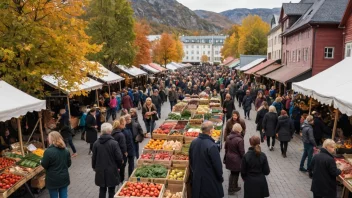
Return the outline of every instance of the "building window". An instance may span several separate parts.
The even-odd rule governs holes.
[[[194,48],[194,45],[191,45],[191,48]]]
[[[297,61],[300,62],[301,54],[301,50],[298,50],[298,56],[297,54],[298,58],[297,56]]]
[[[279,60],[281,57],[281,50],[279,50]]]
[[[197,45],[197,50],[199,47],[199,45]]]
[[[303,61],[307,61],[308,52],[308,48],[305,48],[303,52]]]
[[[351,57],[352,53],[352,43],[347,43],[346,46],[345,53],[345,57]]]
[[[332,47],[325,47],[324,57],[327,59],[333,59],[334,57],[334,48]]]
[[[295,62],[296,61],[295,54],[295,49],[292,53],[292,62]]]
[[[197,54],[199,54],[199,51],[197,51]]]
[[[208,45],[208,48],[210,48],[210,45]]]
[[[188,56],[187,55],[186,60],[188,60]]]
[[[186,45],[186,49],[188,49],[188,45]]]
[[[194,54],[194,51],[192,49],[191,54]]]
[[[191,59],[192,60],[195,58],[192,56]]]
[[[208,51],[208,55],[210,55],[210,51]]]
[[[203,45],[203,48],[205,48],[205,45]]]
[[[219,51],[215,51],[215,55],[219,55]]]
[[[207,54],[205,53],[207,52],[203,51],[203,55]]]
[[[186,51],[187,56],[188,55],[188,51]]]
[[[199,60],[199,58],[198,56],[196,60]]]
[[[283,60],[287,65],[286,53],[284,51],[283,56]]]

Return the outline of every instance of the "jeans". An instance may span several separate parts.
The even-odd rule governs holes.
[[[111,113],[110,108],[107,108],[106,111],[106,121],[108,121],[111,115]]]
[[[170,102],[171,112],[173,108],[173,106],[177,103],[175,101],[170,101]]]
[[[124,154],[123,158],[124,162],[121,167],[120,170],[120,174],[121,182],[123,182],[125,178],[125,170],[127,163],[128,160],[128,171],[129,177],[130,177],[134,169],[134,156],[127,156],[127,158]]]
[[[268,136],[267,137],[267,144],[269,148],[270,146],[270,139],[272,139],[272,144],[271,144],[273,148],[275,145],[275,136],[272,137]]]
[[[49,189],[50,198],[68,198],[68,188],[67,186],[59,189]]]
[[[137,142],[132,143],[134,144],[134,146],[136,158],[138,161],[139,155],[139,143]]]
[[[71,148],[73,153],[76,153],[76,150],[72,140],[72,136],[68,137],[70,138],[65,138],[64,141],[67,147],[69,144]]]
[[[312,144],[308,143],[304,143],[304,150],[300,164],[300,168],[304,168],[304,164],[307,157],[308,157],[307,168],[309,171],[310,169],[310,167],[313,154],[313,150],[314,146]]]
[[[151,121],[145,121],[145,125],[146,127],[147,133],[151,133],[151,135],[153,131],[155,126],[155,121],[149,120]]]
[[[286,141],[280,141],[280,144],[281,152],[286,154],[288,145],[288,142]]]
[[[106,192],[108,189],[108,198],[113,198],[115,193],[115,188],[117,187],[100,187],[99,192],[99,198],[106,198]]]
[[[116,119],[117,108],[112,108],[110,109],[113,121]],[[108,120],[107,119],[107,121],[108,121]]]
[[[157,112],[159,119],[161,116],[161,106],[158,106],[157,108]]]
[[[244,110],[244,114],[246,118],[247,116],[249,119],[250,115],[250,110],[248,111]]]

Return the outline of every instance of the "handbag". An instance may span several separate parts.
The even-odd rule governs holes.
[[[139,134],[135,137],[135,141],[139,143],[141,143],[144,139],[144,135]]]

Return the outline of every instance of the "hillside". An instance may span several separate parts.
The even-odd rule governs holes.
[[[218,13],[213,12],[209,11],[201,10],[195,10],[194,12],[201,18],[205,20],[214,25],[219,26],[223,29],[229,29],[234,23],[231,21],[226,17]]]
[[[240,24],[243,18],[244,18],[249,15],[257,15],[261,17],[262,19],[268,23],[270,23],[271,19],[272,19],[272,15],[279,15],[281,10],[281,8],[266,9],[260,8],[256,9],[252,9],[240,8],[241,9],[237,9],[229,10],[219,13],[224,16],[234,23]]]
[[[167,26],[171,26],[172,28],[187,31],[201,31],[217,33],[223,29],[216,25],[210,23],[196,15],[193,11],[179,3],[175,0],[129,0],[131,1],[135,16],[138,19],[143,19],[147,20],[150,24],[159,24]],[[162,33],[161,32],[153,30],[153,32],[158,33]]]

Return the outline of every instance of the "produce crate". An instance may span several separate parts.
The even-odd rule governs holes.
[[[167,192],[168,191],[169,191],[173,194],[180,192],[181,192],[181,196],[182,198],[186,198],[186,189],[184,184],[168,184],[163,196],[165,196]]]
[[[199,125],[203,123],[203,118],[201,119],[190,119],[189,124],[194,125]]]
[[[195,139],[198,137],[192,137],[184,136],[184,140],[185,144],[190,143]]]
[[[153,133],[152,136],[153,139],[157,139],[164,140],[168,138],[168,134],[163,134]]]
[[[31,186],[32,188],[43,189],[45,186],[45,176],[46,176],[45,172],[43,172],[39,174],[34,177],[31,181]]]
[[[166,183],[170,170],[168,170],[167,174],[165,178],[147,178],[139,177],[135,177],[135,173],[137,169],[137,167],[132,173],[129,179],[129,181],[134,182],[141,181],[139,182],[153,183],[166,184]],[[169,169],[170,167],[166,166],[165,167]]]
[[[172,133],[174,130],[172,130],[169,134],[167,139],[169,140],[180,141],[182,143],[183,143],[184,137],[183,132],[184,134],[184,130],[175,130],[177,131],[181,133],[183,135],[172,135]]]
[[[188,167],[183,168],[185,167],[173,167],[169,172],[167,181],[169,185],[170,184],[182,184],[186,182],[187,168]],[[170,173],[175,169],[184,170],[184,172],[183,179],[181,180],[176,180],[168,178],[170,177]]]
[[[192,100],[194,98],[195,98],[199,99],[199,95],[191,95]]]
[[[173,155],[171,159],[172,161],[172,166],[183,166],[187,167],[189,163],[189,160],[177,160],[175,159],[175,155],[179,153],[179,154],[183,154],[180,152],[176,153],[175,153],[174,157]]]
[[[153,161],[153,155],[151,159],[141,159],[141,155],[137,161],[137,164],[142,163],[142,164],[147,163],[152,163]]]
[[[125,181],[127,182],[124,182],[120,189],[118,191],[115,195],[114,198],[128,198],[130,197],[124,196],[119,196],[120,193],[126,185],[126,183],[129,181]],[[165,184],[162,184],[162,188],[161,188],[159,196],[156,198],[163,198],[163,195],[165,191]],[[146,198],[154,198],[152,197],[143,197]],[[133,198],[137,198],[139,197],[133,196]],[[143,183],[147,183],[145,182],[140,182]]]

